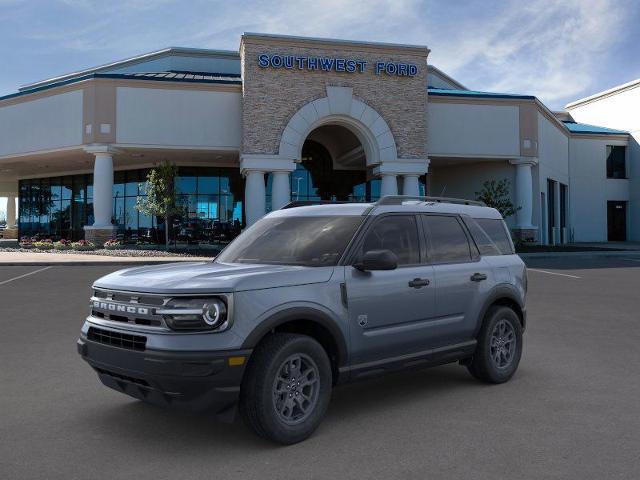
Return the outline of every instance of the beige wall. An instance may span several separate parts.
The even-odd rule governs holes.
[[[118,127],[116,138],[118,144],[152,145],[163,146],[208,147],[239,150],[241,137],[241,95],[239,91],[215,91],[205,90],[117,87],[117,109],[116,122]]]
[[[277,154],[283,130],[294,113],[310,101],[328,96],[326,86],[344,86],[353,88],[353,97],[359,99],[378,112],[388,124],[396,142],[398,157],[426,159],[426,101],[427,49],[410,49],[399,47],[374,48],[366,45],[350,43],[329,44],[287,39],[285,43],[268,38],[244,37],[241,47],[243,75],[243,127],[242,150],[244,154]],[[368,62],[367,69],[364,73],[346,73],[289,69],[262,68],[258,66],[258,55],[263,53],[304,56],[323,56],[364,60]],[[374,64],[378,61],[390,61],[417,64],[419,73],[412,78],[374,74]]]
[[[62,148],[82,144],[83,100],[83,90],[76,90],[67,92],[0,106],[0,156]]]
[[[427,113],[428,125],[427,140],[430,156],[464,155],[469,156],[477,155],[488,156],[509,156],[513,158],[520,156],[519,109],[518,105],[499,105],[455,103],[446,103],[430,99]]]

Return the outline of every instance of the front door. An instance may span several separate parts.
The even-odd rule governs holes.
[[[365,232],[357,248],[356,261],[366,250],[387,249],[395,253],[398,258],[398,268],[390,271],[371,271],[363,272],[351,266],[345,266],[345,278],[351,337],[352,363],[356,365],[428,349],[429,322],[434,317],[435,299],[433,268],[423,264],[416,217],[412,215],[394,215],[378,217]]]
[[[626,241],[626,233],[627,229],[626,220],[626,202],[622,201],[608,201],[607,205],[608,241]]]

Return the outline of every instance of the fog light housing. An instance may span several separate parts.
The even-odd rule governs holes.
[[[182,299],[178,298],[170,300],[164,308],[156,310],[156,313],[162,315],[165,321],[170,328],[174,330],[201,330],[222,331],[229,327],[229,320],[227,312],[227,304],[223,298],[214,297],[210,298]]]

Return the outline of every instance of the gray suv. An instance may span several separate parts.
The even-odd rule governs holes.
[[[269,214],[239,236],[213,261],[137,267],[112,273],[95,282],[88,315],[78,341],[78,350],[106,386],[150,403],[214,412],[231,421],[237,406],[246,422],[257,434],[285,445],[306,439],[318,426],[328,408],[332,386],[395,370],[460,362],[478,380],[498,384],[510,379],[518,367],[523,347],[522,334],[526,324],[525,296],[527,285],[525,265],[515,253],[507,227],[498,212],[479,203],[427,197],[393,197],[385,197],[374,204],[330,204],[285,208]]]

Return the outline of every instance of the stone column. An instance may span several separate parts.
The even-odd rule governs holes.
[[[94,217],[94,223],[84,227],[85,233],[85,239],[101,246],[105,242],[114,236],[116,228],[112,225],[113,207],[113,159],[114,149],[108,146],[91,146],[85,148],[85,151],[94,155],[93,203]]]
[[[511,160],[510,163],[516,166],[515,194],[516,202],[516,207],[520,209],[516,213],[516,227],[514,230],[516,237],[524,241],[535,241],[536,235],[537,227],[532,224],[533,202],[533,185],[532,166],[537,164],[537,158],[530,157],[523,157],[519,159]]]
[[[266,199],[264,171],[258,170],[245,170],[246,183],[245,190],[245,213],[247,226],[251,225],[265,215]]]
[[[403,195],[412,196],[420,196],[419,179],[419,175],[412,175],[405,174],[403,177]]]
[[[380,196],[396,195],[398,194],[397,183],[397,179],[396,174],[384,173],[381,176],[381,189]]]
[[[1,231],[1,235],[3,239],[8,240],[18,240],[18,229],[16,223],[16,206],[15,202],[16,196],[14,195],[9,195],[7,198],[6,225],[6,229]]]
[[[7,208],[6,215],[7,213],[6,223],[7,229],[13,229],[17,227],[16,222],[17,217],[16,204],[16,196],[11,195],[7,197]]]
[[[276,210],[281,208],[285,205],[289,203],[291,198],[289,172],[287,171],[272,171],[273,178],[272,181],[272,194],[271,198],[272,204],[272,210]]]

